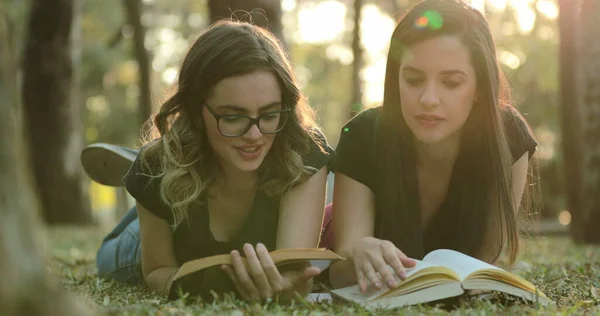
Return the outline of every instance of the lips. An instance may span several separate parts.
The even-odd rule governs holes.
[[[420,114],[416,116],[417,119],[425,121],[440,121],[444,119],[436,115],[430,114]]]
[[[234,147],[243,160],[250,161],[254,160],[260,157],[261,155],[263,146],[261,145],[249,145],[245,146],[234,146]]]
[[[436,115],[430,114],[420,114],[414,117],[417,119],[418,124],[425,128],[434,128],[438,126],[444,119]]]

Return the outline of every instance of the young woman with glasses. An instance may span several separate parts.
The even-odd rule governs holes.
[[[405,273],[405,268],[415,265],[413,258],[422,259],[425,254],[436,249],[452,249],[494,264],[504,251],[510,262],[514,261],[519,247],[519,211],[531,206],[531,163],[537,144],[525,120],[512,105],[509,89],[497,61],[495,44],[485,17],[477,10],[461,0],[424,0],[415,6],[402,18],[391,36],[385,79],[383,105],[360,113],[343,127],[334,164],[336,174],[333,204],[334,251],[349,259],[332,265],[329,274],[333,287],[341,287],[358,283],[362,291],[370,287],[396,286]]]
[[[130,283],[141,283],[173,295],[171,287],[173,277],[183,263],[190,260],[220,254],[232,254],[233,265],[220,267],[221,272],[204,274],[186,290],[192,294],[199,288],[222,292],[234,290],[244,299],[258,301],[276,296],[284,298],[307,294],[311,287],[313,277],[320,273],[318,268],[305,265],[280,272],[274,265],[268,251],[283,248],[302,247],[315,248],[319,242],[324,209],[327,166],[332,151],[313,119],[313,112],[298,87],[289,61],[280,43],[266,30],[242,22],[221,22],[212,26],[196,40],[185,57],[180,70],[177,90],[161,107],[154,119],[153,129],[124,180],[126,189],[136,200],[136,207],[126,214],[117,227],[105,238],[97,255],[98,275]],[[241,257],[248,259],[248,266],[243,265]]]

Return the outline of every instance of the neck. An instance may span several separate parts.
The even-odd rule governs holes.
[[[425,144],[415,140],[415,144],[417,163],[418,167],[424,167],[428,169],[441,170],[447,170],[448,168],[452,168],[458,156],[460,147],[459,137],[453,137],[443,142],[434,144]]]

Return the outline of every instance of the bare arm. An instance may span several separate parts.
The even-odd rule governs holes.
[[[172,234],[167,222],[153,214],[145,208],[140,203],[136,203],[138,215],[140,222],[140,233],[142,252],[142,272],[147,285],[151,288],[156,289],[166,294],[168,293],[172,283],[174,275],[179,268],[174,252]]]
[[[298,185],[285,195],[281,200],[276,243],[277,249],[299,247],[313,248],[318,246],[319,239],[322,225],[325,201],[327,174],[327,167],[324,167],[311,177],[304,183]]]
[[[330,280],[333,287],[337,288],[351,285],[357,282],[354,264],[352,258],[352,250],[355,244],[364,237],[371,237],[374,235],[375,207],[375,201],[373,192],[365,185],[338,172],[335,177],[335,182],[333,198],[333,218],[332,222],[334,231],[334,250],[347,260],[341,261],[335,264],[330,267]]]
[[[511,170],[512,177],[513,197],[515,212],[518,212],[523,194],[527,178],[528,167],[529,163],[529,154],[530,153],[526,152],[512,165]]]

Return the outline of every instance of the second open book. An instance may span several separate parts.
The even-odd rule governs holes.
[[[540,292],[535,286],[523,278],[494,266],[461,253],[451,250],[441,249],[430,252],[421,261],[417,260],[417,266],[407,269],[406,278],[394,289],[385,288],[378,290],[371,288],[365,293],[361,293],[357,285],[333,290],[332,294],[342,299],[356,302],[368,308],[392,308],[435,301],[442,299],[459,296],[470,290],[499,291],[535,302],[545,306],[553,303],[545,294]]]

